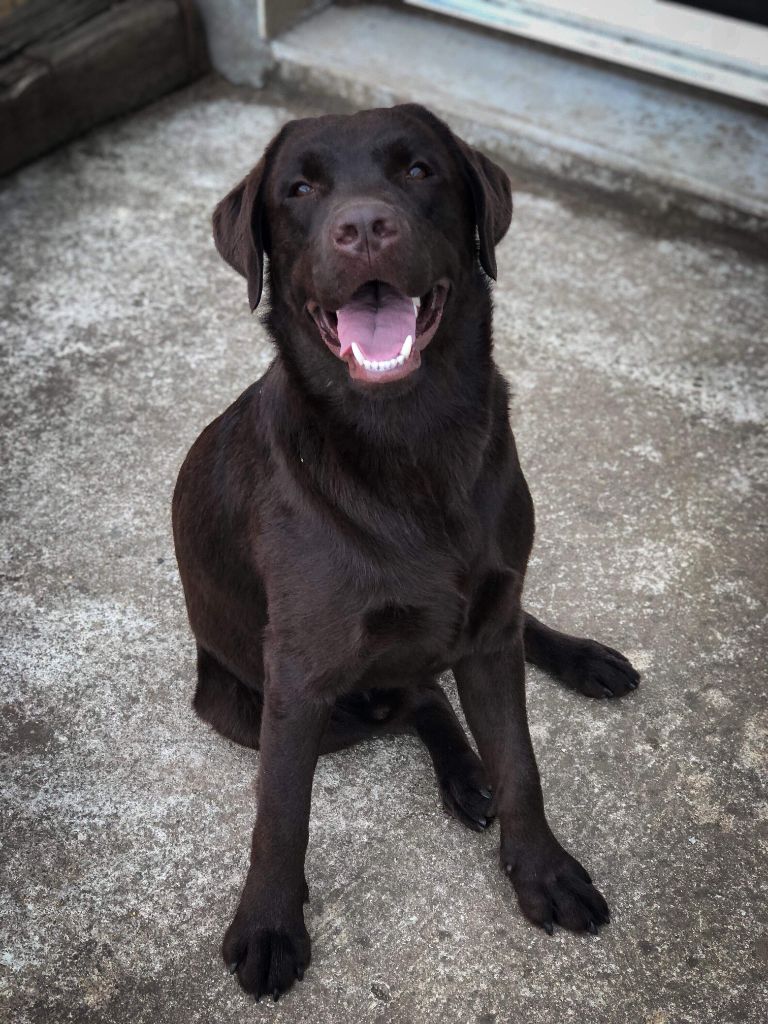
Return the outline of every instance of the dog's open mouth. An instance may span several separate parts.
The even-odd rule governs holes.
[[[369,281],[356,290],[349,300],[335,311],[326,311],[315,301],[307,302],[307,309],[315,322],[325,343],[335,355],[347,363],[352,378],[369,383],[385,383],[400,379],[415,371],[420,365],[422,352],[432,339],[440,323],[448,290],[448,282],[440,279],[424,296],[410,297],[383,281]]]

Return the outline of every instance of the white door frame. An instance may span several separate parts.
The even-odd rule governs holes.
[[[768,28],[697,9],[655,0],[500,0],[404,0],[408,4],[472,22],[607,61],[663,76],[702,88],[768,106]]]

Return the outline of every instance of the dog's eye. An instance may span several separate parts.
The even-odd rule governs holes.
[[[410,167],[407,173],[408,180],[421,180],[431,175],[431,172],[428,166],[421,162],[417,162]]]
[[[314,191],[313,187],[305,181],[297,181],[289,188],[289,196],[293,197],[298,196],[302,196],[310,194]]]

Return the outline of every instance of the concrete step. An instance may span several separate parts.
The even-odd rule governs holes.
[[[768,241],[768,119],[762,111],[605,65],[599,65],[426,14],[364,4],[353,8],[327,8],[274,41],[275,78],[286,87],[322,97],[337,97],[358,107],[417,101],[431,107],[465,137],[516,168],[524,179],[542,178],[599,191],[641,210],[661,214],[682,211],[713,223],[745,231]]]

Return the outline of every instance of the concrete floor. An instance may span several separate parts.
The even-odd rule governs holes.
[[[512,231],[499,250],[497,358],[515,386],[514,427],[538,512],[538,537],[527,586],[528,606],[554,625],[596,636],[625,650],[645,673],[639,692],[617,703],[588,701],[530,672],[530,711],[551,822],[593,875],[613,907],[613,923],[597,939],[539,932],[524,922],[497,867],[497,834],[473,835],[441,813],[425,751],[409,738],[382,742],[323,759],[317,770],[307,869],[314,959],[304,983],[276,1006],[249,1003],[223,969],[217,950],[245,874],[257,757],[211,734],[190,712],[194,657],[172,551],[168,505],[177,468],[198,431],[266,367],[271,353],[257,319],[248,315],[244,284],[217,258],[209,234],[209,211],[291,113],[260,96],[208,81],[78,141],[17,174],[0,190],[2,321],[2,758],[1,1020],[18,1024],[73,1021],[117,1024],[251,1021],[559,1024],[568,1020],[637,1024],[762,1024],[768,1015],[766,721],[765,393],[768,266],[738,251],[553,195],[518,192]]]

